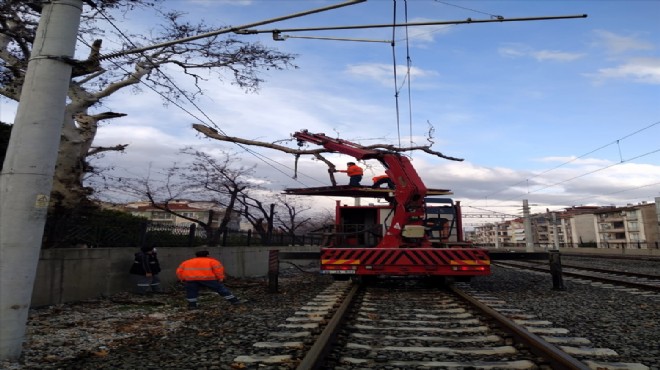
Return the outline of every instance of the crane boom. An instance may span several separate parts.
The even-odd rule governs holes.
[[[394,184],[394,213],[392,221],[378,247],[387,248],[393,248],[419,246],[428,246],[429,242],[424,231],[424,199],[427,192],[427,188],[407,157],[396,152],[379,149],[366,148],[359,144],[346,140],[330,137],[322,133],[310,133],[306,129],[293,134],[301,146],[303,142],[309,142],[322,146],[328,150],[352,156],[359,160],[372,159],[378,160],[386,169],[386,173]]]

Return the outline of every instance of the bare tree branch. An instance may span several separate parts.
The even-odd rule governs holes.
[[[281,145],[229,136],[220,133],[216,130],[207,126],[199,124],[193,124],[192,126],[194,129],[208,137],[216,140],[269,148],[296,155],[313,155],[330,166],[331,164],[320,157],[320,153],[332,153],[332,151],[324,148],[310,150],[294,149]],[[430,146],[415,146],[402,148],[389,144],[374,144],[362,147],[366,149],[384,150],[388,152],[403,153],[418,150],[442,158],[455,161],[463,161],[463,159],[445,155],[443,153],[430,149]]]
[[[101,57],[102,45],[121,45],[122,49],[133,49],[140,45],[155,45],[170,40],[205,34],[220,27],[195,20],[193,24],[185,21],[183,12],[166,12],[154,5],[166,3],[160,0],[94,0],[95,7],[83,7],[79,36],[83,44],[89,45],[89,54],[85,60],[69,60],[73,67],[73,75],[69,87],[66,111],[62,124],[63,130],[51,197],[58,207],[70,208],[85,202],[89,192],[83,184],[86,170],[93,168],[85,161],[99,152],[127,148],[123,145],[92,148],[101,120],[118,117],[99,116],[94,111],[105,99],[129,88],[138,93],[144,84],[162,96],[165,103],[193,100],[204,91],[202,83],[211,77],[218,81],[235,84],[248,92],[257,90],[262,82],[261,73],[265,70],[278,70],[297,67],[292,63],[296,55],[281,52],[258,43],[245,42],[241,36],[227,34],[154,50],[137,55],[124,55],[108,60]],[[40,1],[2,0],[0,4],[0,95],[15,101],[19,99],[35,34],[38,26],[42,5]],[[137,8],[144,8],[156,13],[161,24],[155,25],[152,31],[133,35],[124,29],[107,29],[108,21],[115,21],[118,14],[129,12]],[[175,70],[192,79],[193,87],[185,91],[159,68],[165,65],[172,67],[168,71]]]
[[[88,157],[89,156],[97,155],[103,152],[115,151],[118,152],[123,152],[125,149],[130,144],[118,144],[118,145],[110,147],[92,147],[88,153]]]

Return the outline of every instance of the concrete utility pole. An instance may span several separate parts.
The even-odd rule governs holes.
[[[529,205],[527,199],[523,199],[523,217],[525,237],[526,247],[526,252],[534,252],[534,247],[531,221]]]
[[[17,112],[0,180],[0,360],[15,360],[21,353],[41,245],[65,110],[67,93],[71,76],[72,66],[65,61],[73,57],[83,4],[83,0],[52,0],[44,5],[23,85]]]

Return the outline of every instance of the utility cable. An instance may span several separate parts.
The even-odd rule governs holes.
[[[458,8],[471,11],[473,12],[482,14],[490,16],[493,19],[503,19],[503,16],[499,15],[492,14],[485,12],[465,7],[443,1],[438,0],[434,0],[437,2],[448,6],[452,6]]]
[[[585,200],[592,199],[598,196],[604,196],[623,193],[630,191],[644,188],[654,186],[660,185],[660,182],[655,182],[657,183],[653,183],[624,189],[598,195],[594,196],[587,197],[575,199],[568,202],[567,203],[571,204],[575,204],[580,203]],[[561,206],[561,208],[566,208],[566,206]],[[559,207],[557,206],[552,206],[555,207]]]
[[[139,52],[145,59],[150,62],[156,71],[164,78],[191,104],[202,114],[211,125],[224,135],[226,135],[220,127],[173,81],[152,61],[150,57],[143,52]],[[292,177],[291,176],[269,162],[272,162],[293,172],[293,168],[277,162],[239,143],[233,143],[265,164],[288,177]],[[148,87],[166,100],[191,116],[200,122],[204,123],[204,121],[172,99],[166,96],[140,79],[139,82]],[[126,40],[134,47],[137,47],[127,35],[118,27],[114,23],[107,15],[100,11],[99,12],[108,23]],[[131,73],[117,63],[112,63],[127,73]],[[304,176],[322,183],[321,181],[313,177],[302,174]],[[297,179],[293,179],[297,182],[306,187],[307,185]],[[83,41],[88,47],[88,44]]]
[[[496,192],[490,194],[485,198],[489,198],[504,191],[533,179],[541,176],[550,172],[587,156],[605,148],[612,145],[617,144],[624,140],[653,127],[660,124],[660,120],[645,127],[639,129],[635,131],[624,136],[581,155],[542,172],[533,176],[520,181]],[[503,202],[514,198],[510,198],[500,201]],[[535,192],[543,189],[538,189],[531,192]],[[622,163],[625,162],[621,159],[622,160],[618,163]],[[652,152],[647,154],[645,155],[652,154]],[[572,180],[570,179],[565,181]],[[544,189],[548,187],[542,188]]]
[[[392,49],[393,71],[394,86],[395,92],[395,109],[398,143],[398,147],[401,148],[400,118],[399,101],[399,92],[397,80],[397,73],[396,46],[395,40],[396,38],[396,19],[397,9],[396,0],[393,0],[393,12],[392,41],[391,45]]]
[[[409,140],[410,148],[414,147],[413,146],[413,132],[412,125],[413,127],[412,116],[412,108],[411,85],[411,65],[412,63],[410,55],[409,36],[409,30],[407,25],[404,29],[405,30],[406,48],[407,75],[408,100],[409,122]],[[408,4],[407,0],[404,0],[405,19],[405,23],[408,24]]]
[[[594,173],[625,163],[629,162],[633,160],[641,158],[655,153],[660,152],[660,148],[651,151],[626,160],[621,160],[621,161],[589,172],[567,179],[535,190],[530,193],[532,193],[562,184]]]

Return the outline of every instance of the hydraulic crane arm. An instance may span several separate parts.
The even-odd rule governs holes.
[[[358,144],[348,141],[336,138],[329,137],[322,133],[317,134],[309,133],[306,129],[293,134],[293,137],[298,140],[298,145],[301,146],[303,142],[310,142],[322,146],[327,149],[336,152],[353,156],[354,157],[359,160],[372,158],[376,158],[380,153],[379,151],[365,148]]]
[[[304,142],[310,142],[322,146],[328,150],[352,156],[359,160],[372,159],[379,160],[386,169],[386,172],[394,184],[395,211],[390,224],[383,238],[378,247],[390,248],[427,246],[428,242],[423,230],[424,214],[424,201],[427,191],[426,187],[408,158],[396,152],[366,148],[358,144],[345,140],[329,137],[322,133],[316,134],[303,130],[293,134],[300,146]]]

